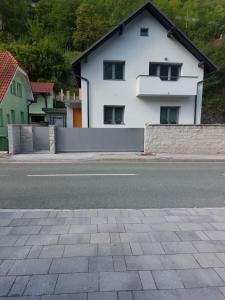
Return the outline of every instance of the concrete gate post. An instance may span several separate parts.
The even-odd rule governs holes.
[[[56,127],[54,125],[50,125],[49,128],[49,136],[50,154],[55,154],[56,152]]]

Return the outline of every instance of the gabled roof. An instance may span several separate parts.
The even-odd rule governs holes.
[[[123,28],[127,25],[134,19],[138,16],[145,11],[147,11],[154,17],[158,20],[161,25],[165,27],[166,30],[168,30],[169,35],[176,39],[180,43],[200,61],[198,62],[204,63],[204,69],[206,74],[213,72],[217,70],[217,68],[208,57],[203,54],[191,41],[181,30],[177,28],[175,24],[168,19],[153,3],[147,2],[131,15],[120,23],[109,32],[97,41],[90,47],[81,54],[72,64],[75,74],[80,74],[81,61],[86,58],[94,51],[114,35],[114,34],[123,32]]]
[[[19,65],[15,58],[7,51],[1,51],[0,54],[0,103],[2,102],[9,86],[16,72]]]
[[[53,92],[54,83],[38,82],[31,82],[31,85],[33,94],[49,94]]]

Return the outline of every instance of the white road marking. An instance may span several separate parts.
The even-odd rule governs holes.
[[[102,173],[98,174],[84,174],[80,173],[82,174],[28,174],[27,177],[80,177],[103,176],[135,176],[138,174],[130,174],[132,173],[124,174],[106,174]]]

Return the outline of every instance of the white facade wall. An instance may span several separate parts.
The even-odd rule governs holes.
[[[73,109],[67,106],[66,108],[67,112],[67,116],[66,125],[67,128],[73,128]]]
[[[198,66],[199,62],[194,56],[179,43],[175,40],[167,37],[167,31],[161,24],[148,13],[145,12],[126,26],[122,35],[116,35],[106,42],[89,56],[87,62],[82,62],[81,69],[81,75],[89,80],[90,84],[90,101],[89,103],[90,127],[104,127],[109,128],[114,127],[143,128],[145,123],[160,124],[160,106],[180,106],[179,121],[180,124],[194,124],[195,97],[193,94],[193,87],[190,96],[185,96],[187,92],[186,86],[184,86],[185,94],[181,96],[166,95],[166,91],[162,90],[158,96],[151,96],[137,97],[137,75],[149,75],[149,62],[157,62],[182,63],[181,76],[196,76],[196,95],[197,93],[197,82],[203,80],[204,70]],[[114,60],[125,61],[125,80],[121,81],[103,80],[103,62],[107,60],[109,61]],[[125,125],[104,125],[103,112],[104,105],[125,105],[124,121]],[[87,128],[87,84],[82,79],[82,126]],[[199,103],[197,111],[197,123],[200,123],[201,115],[201,88],[198,99]],[[140,27],[149,27],[149,37],[140,36]],[[185,85],[185,80],[175,82],[182,92],[182,84]]]

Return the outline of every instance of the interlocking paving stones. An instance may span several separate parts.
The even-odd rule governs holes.
[[[27,259],[25,260],[20,260],[16,261],[14,265],[11,269],[9,273],[11,275],[24,275],[43,274],[47,274],[51,263],[52,262],[51,259]]]
[[[30,276],[18,276],[14,282],[12,287],[9,293],[9,296],[22,296],[24,292],[30,278]]]
[[[62,257],[64,250],[64,246],[62,245],[54,245],[50,246],[43,246],[42,251],[41,249],[40,256],[38,257],[43,258],[53,258]]]
[[[123,291],[130,290],[141,290],[142,288],[141,282],[140,279],[138,272],[104,272],[100,273],[100,291],[120,291],[125,290]]]
[[[77,293],[75,294],[70,294],[54,295],[46,295],[42,296],[41,300],[87,300],[87,296],[86,293]]]
[[[51,265],[49,272],[50,273],[59,273],[57,274],[64,273],[69,273],[84,272],[88,272],[88,259],[85,257],[74,257],[72,258],[54,258]]]
[[[89,272],[102,272],[106,271],[106,272],[115,270],[114,269],[113,266],[113,260],[111,256],[105,256],[101,257],[89,257]]]
[[[30,279],[24,293],[26,295],[38,295],[49,294],[53,293],[54,289],[57,279],[58,276],[56,275],[32,275]]]
[[[0,259],[21,259],[25,258],[28,254],[30,250],[31,247],[26,246],[12,247],[7,247],[3,246],[5,247],[0,247]]]
[[[134,296],[134,300],[180,300],[177,295],[176,291],[167,290],[165,291],[160,290],[160,291],[153,290],[151,291],[145,291],[133,292]]]
[[[225,299],[224,297],[218,288],[197,288],[193,289],[185,289],[177,290],[177,293],[181,300],[220,300],[224,300]]]
[[[161,271],[154,271],[152,272],[156,285],[158,289],[175,289],[184,288],[182,281],[178,275],[176,271],[172,270],[163,270]]]
[[[115,292],[97,292],[93,293],[88,293],[88,300],[118,300],[117,293]]]
[[[89,243],[90,241],[90,234],[65,234],[60,236],[59,241],[58,243],[64,245],[68,244],[69,245],[76,244]]]
[[[219,258],[213,253],[197,253],[199,254],[194,254],[195,259],[197,260],[200,266],[204,268],[217,267],[225,267],[225,266]]]
[[[116,255],[131,255],[131,249],[129,243],[117,243],[115,244],[99,244],[98,247],[98,254],[99,256]]]
[[[71,245],[65,246],[64,255],[62,256],[66,257],[81,256],[96,256],[97,254],[97,245],[79,244],[75,245]]]
[[[56,285],[55,292],[57,294],[66,293],[93,292],[98,291],[98,275],[97,277],[95,273],[76,273],[72,274],[60,274]]]
[[[197,251],[193,246],[191,242],[163,242],[162,245],[164,249],[166,254],[183,253],[196,253]]]
[[[6,276],[4,277],[0,277],[0,296],[5,296],[7,295],[9,291],[12,286],[15,279],[15,276]]]
[[[223,286],[225,284],[222,280],[218,275],[213,269],[207,268],[208,269],[182,270],[177,270],[178,275],[181,279],[186,289],[187,288],[191,288],[219,286]]]
[[[128,271],[129,270],[158,270],[163,269],[163,266],[159,256],[155,255],[145,255],[141,256],[125,256],[126,263]]]
[[[152,299],[157,300],[225,300],[225,209],[174,209],[112,210],[105,210],[25,211],[18,212],[14,211],[6,212],[0,210],[0,267],[0,299],[23,300],[134,300]]]

